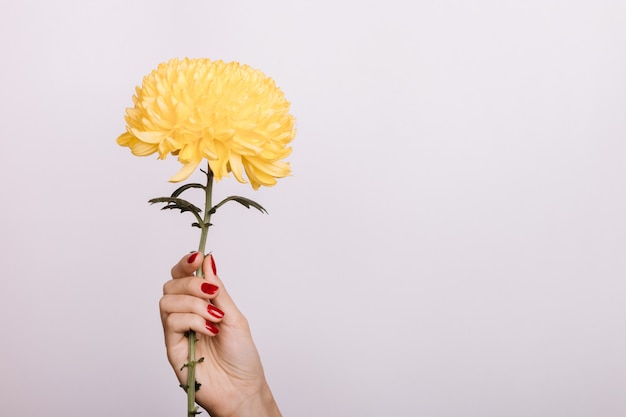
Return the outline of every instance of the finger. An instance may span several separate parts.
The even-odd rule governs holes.
[[[209,282],[201,278],[193,276],[188,276],[188,277],[169,280],[163,286],[163,295],[174,294],[192,296],[207,300],[215,298],[218,294],[220,289],[218,284]]]
[[[224,316],[224,312],[220,309],[203,299],[187,295],[169,294],[162,297],[159,304],[162,320],[164,324],[170,314],[189,313],[198,315],[205,319],[215,323],[220,321]]]
[[[207,320],[196,314],[188,313],[175,313],[169,315],[165,321],[164,327],[166,347],[170,348],[181,342],[182,339],[186,339],[185,333],[192,329],[194,332],[211,337],[217,335],[219,331],[218,327],[210,321]]]
[[[173,279],[175,279],[192,276],[194,273],[202,264],[204,256],[199,252],[193,252],[189,254],[184,256],[171,270],[171,275]]]

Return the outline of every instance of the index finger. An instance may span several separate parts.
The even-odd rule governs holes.
[[[171,275],[173,279],[188,277],[194,275],[194,273],[202,264],[204,257],[200,252],[194,252],[184,256],[177,264],[172,267],[171,271]]]

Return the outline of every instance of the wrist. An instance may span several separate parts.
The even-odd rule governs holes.
[[[277,404],[268,385],[265,383],[257,393],[245,399],[241,404],[229,417],[282,417]]]

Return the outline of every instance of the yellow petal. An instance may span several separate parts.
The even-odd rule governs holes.
[[[183,166],[178,173],[169,179],[170,182],[178,182],[182,181],[186,179],[193,173],[200,163],[202,159],[197,159],[199,160],[192,161],[183,165]]]
[[[231,154],[229,160],[230,167],[231,171],[238,182],[243,183],[247,183],[242,174],[243,169],[244,169],[241,156],[235,154]]]
[[[145,131],[140,131],[134,128],[130,128],[132,134],[140,140],[144,142],[154,144],[158,144],[162,140],[163,140],[166,134],[165,132],[155,132],[151,131],[143,132]]]
[[[152,154],[158,151],[158,145],[148,144],[138,141],[131,147],[132,153],[137,156],[147,156]],[[163,157],[161,154],[161,160]]]
[[[117,139],[116,142],[121,146],[129,146],[129,145],[133,139],[135,139],[133,135],[128,132],[124,132],[126,133],[122,133]]]

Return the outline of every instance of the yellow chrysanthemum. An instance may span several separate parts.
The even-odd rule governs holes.
[[[145,156],[158,152],[159,159],[165,159],[168,154],[176,155],[184,167],[169,181],[178,182],[187,179],[205,157],[217,181],[232,172],[239,182],[245,183],[244,171],[253,188],[275,185],[276,179],[290,175],[289,162],[282,161],[292,152],[289,144],[295,136],[295,119],[289,112],[290,104],[272,79],[255,69],[239,63],[186,58],[182,60],[174,59],[160,65],[150,74],[144,78],[141,88],[137,87],[133,97],[134,107],[126,109],[127,131],[117,138],[118,145],[129,147],[134,155]]]

